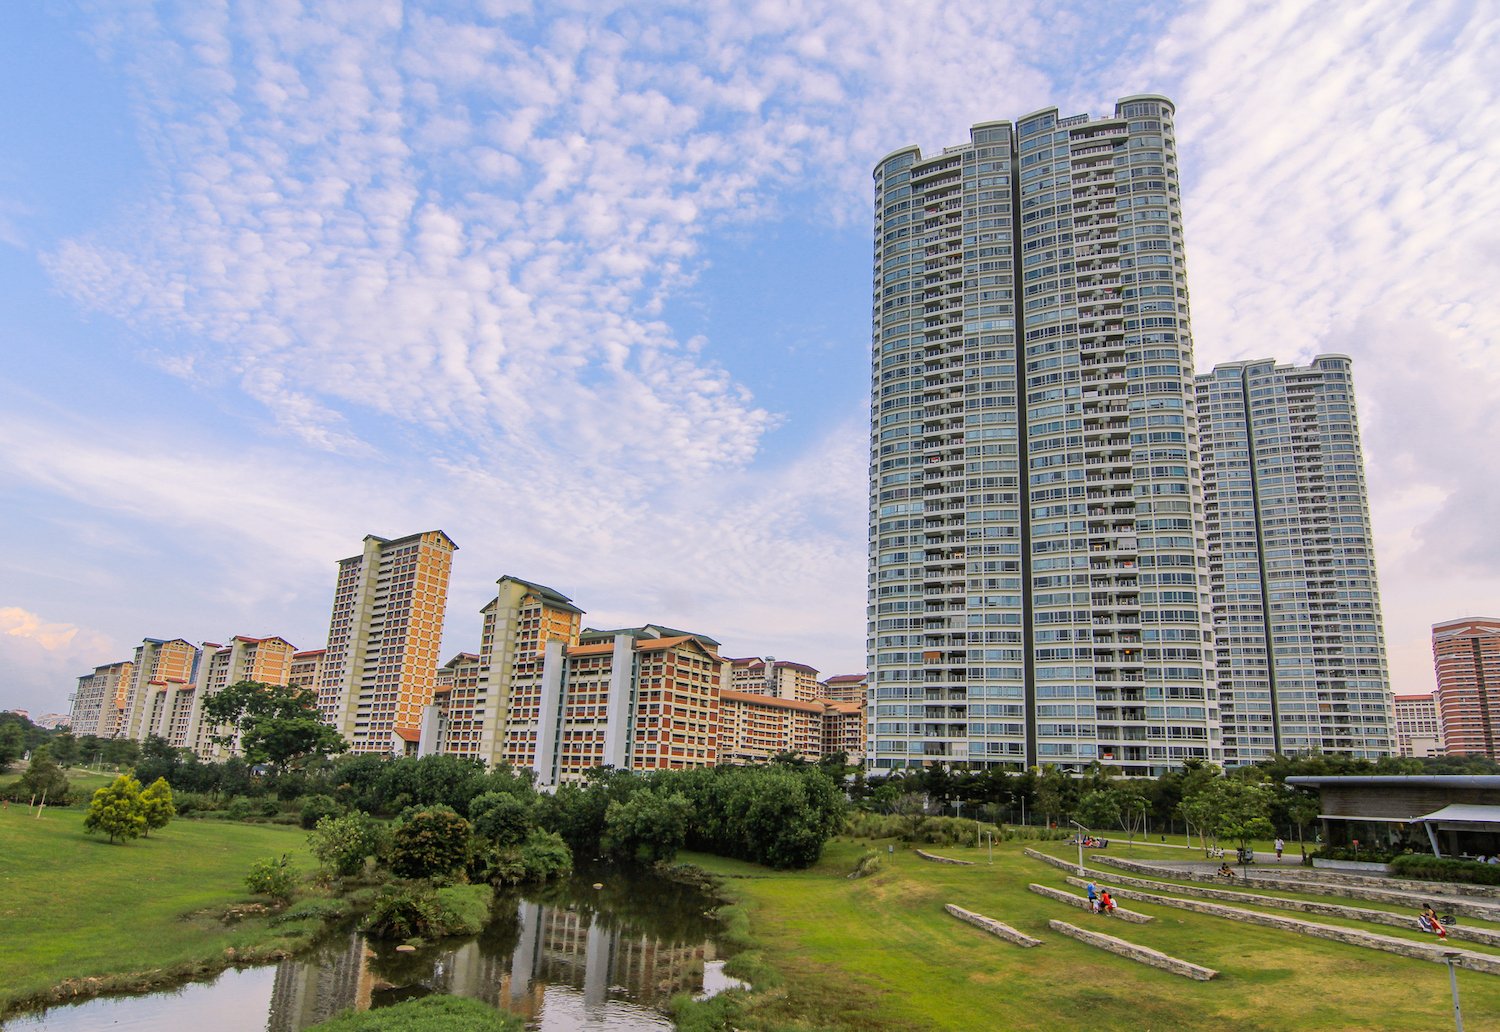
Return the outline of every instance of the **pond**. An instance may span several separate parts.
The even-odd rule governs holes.
[[[211,1028],[221,1032],[297,1032],[348,1009],[365,1010],[436,992],[476,998],[523,1017],[528,1028],[548,1032],[579,1029],[621,1032],[672,1028],[662,1009],[677,993],[710,994],[740,983],[724,976],[714,941],[713,900],[696,888],[645,874],[610,869],[586,872],[542,889],[498,893],[490,923],[477,937],[440,940],[408,954],[352,930],[335,933],[303,956],[276,964],[227,971],[213,980],[141,996],[105,997],[7,1020],[7,1032],[101,1032],[105,1030]]]

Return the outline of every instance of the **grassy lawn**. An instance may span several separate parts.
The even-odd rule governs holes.
[[[112,771],[101,772],[86,768],[64,768],[64,774],[70,783],[72,795],[72,806],[86,806],[95,791],[110,784],[117,775]],[[21,779],[27,764],[18,763],[5,770],[0,770],[0,793],[4,792]]]
[[[306,832],[289,827],[178,820],[147,838],[110,846],[104,837],[83,833],[83,809],[48,809],[36,820],[24,806],[12,805],[0,812],[0,914],[4,946],[0,951],[0,1015],[20,1001],[42,994],[65,980],[101,977],[111,987],[127,987],[141,973],[155,971],[161,979],[199,965],[223,965],[224,950],[296,948],[308,930],[270,929],[260,917],[226,925],[217,916],[227,905],[250,898],[242,881],[253,860],[288,853],[310,868],[305,852]]]
[[[1027,892],[1029,881],[1067,889],[1064,872],[1022,856],[1023,842],[996,844],[992,866],[984,849],[934,848],[934,852],[978,862],[973,868],[933,864],[898,845],[893,857],[877,842],[885,867],[871,878],[846,879],[865,846],[840,839],[831,843],[822,863],[808,872],[782,873],[696,854],[684,858],[725,876],[726,892],[745,908],[763,960],[780,975],[781,985],[757,996],[735,1027],[760,1030],[1187,1029],[1335,1030],[1445,1028],[1453,1022],[1446,967],[1131,900],[1124,905],[1157,918],[1151,925],[1103,924],[1109,933],[1221,971],[1212,983],[1193,982],[1119,958],[1061,936],[1046,926],[1051,917],[1094,928],[1107,921]],[[1466,1027],[1500,1029],[1500,977],[1459,971]],[[963,924],[942,912],[948,901],[993,917],[1045,941],[1041,948],[1024,951]],[[1384,935],[1399,931],[1385,926],[1363,925]],[[1183,852],[1155,848],[1158,857]],[[1152,847],[1137,847],[1143,860]]]

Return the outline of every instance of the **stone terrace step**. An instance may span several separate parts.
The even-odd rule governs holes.
[[[1446,943],[1429,944],[1361,930],[1326,925],[1278,915],[1266,914],[1199,900],[1179,898],[1119,887],[1118,892],[1122,897],[1253,924],[1257,924],[1431,962],[1445,963],[1447,954],[1456,954],[1464,968],[1488,974],[1500,975],[1500,957],[1454,948]]]
[[[1141,889],[1215,900],[1351,919],[1414,930],[1419,928],[1415,916],[1387,911],[1355,907],[1334,903],[1286,899],[1233,890],[1171,884],[1123,875],[1111,877],[1113,883]],[[1500,931],[1451,924],[1447,926],[1450,939],[1470,941],[1492,946],[1500,946]],[[1076,876],[1070,876],[1066,881],[1082,888],[1086,882]]]
[[[1055,919],[1048,922],[1051,928],[1070,937],[1127,958],[1179,975],[1202,981],[1210,980],[1217,976],[1218,971],[1176,958],[1151,948],[1132,943],[1116,937],[1085,929]]]
[[[1485,920],[1500,921],[1500,901],[1488,902],[1470,898],[1459,898],[1436,891],[1415,891],[1393,887],[1404,883],[1397,880],[1390,880],[1391,888],[1378,888],[1346,883],[1332,883],[1320,880],[1287,877],[1278,881],[1275,887],[1288,891],[1319,895],[1329,894],[1332,889],[1346,898],[1389,903],[1419,909],[1424,903],[1432,902],[1437,909]],[[1186,870],[1164,864],[1093,855],[1090,860],[1112,868],[1176,880],[1213,883],[1216,879],[1212,874]],[[1063,863],[1057,866],[1077,869],[1075,864]],[[1423,882],[1418,885],[1445,884]]]

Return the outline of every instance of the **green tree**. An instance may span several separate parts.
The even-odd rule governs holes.
[[[53,759],[47,746],[41,746],[33,751],[28,767],[17,784],[17,793],[25,798],[48,802],[57,805],[66,805],[69,801],[70,789],[65,774]]]
[[[59,764],[65,767],[75,765],[79,756],[79,745],[69,729],[64,728],[52,737],[48,744],[52,754]]]
[[[1303,791],[1295,791],[1291,802],[1287,807],[1288,818],[1297,828],[1299,845],[1304,861],[1306,856],[1304,829],[1314,823],[1318,818],[1320,803],[1318,796]]]
[[[267,762],[279,769],[304,758],[340,752],[348,747],[338,732],[318,719],[315,694],[300,688],[243,681],[222,689],[203,703],[204,721],[216,731],[209,736],[213,742],[230,749],[238,748],[250,762]]]
[[[515,846],[524,841],[535,826],[533,807],[530,800],[509,792],[488,792],[475,797],[469,804],[469,813],[475,836],[501,847]]]
[[[323,869],[331,875],[345,877],[359,873],[368,857],[378,855],[382,845],[381,827],[368,815],[358,811],[340,816],[326,816],[319,820],[309,836],[310,850]]]
[[[1252,838],[1274,836],[1274,827],[1269,820],[1271,788],[1268,784],[1245,777],[1220,776],[1200,786],[1194,786],[1194,792],[1185,798],[1182,807],[1185,817],[1191,812],[1191,819],[1201,830],[1200,834],[1212,834],[1216,840],[1220,837],[1235,842],[1242,851]]]
[[[1045,765],[1036,771],[1034,786],[1036,807],[1041,810],[1049,823],[1060,822],[1070,814],[1078,798],[1078,787],[1076,782],[1054,765]]]
[[[19,759],[25,752],[25,734],[20,722],[14,719],[5,719],[5,715],[0,715],[0,771]]]
[[[176,814],[173,796],[173,790],[164,777],[159,777],[142,791],[140,796],[147,829],[142,833],[147,836],[150,830],[164,828]]]
[[[96,790],[84,821],[85,830],[90,833],[100,831],[107,834],[111,843],[140,836],[146,829],[146,819],[141,798],[141,786],[133,777],[121,774],[110,785]]]
[[[684,843],[691,814],[691,807],[686,797],[680,793],[666,794],[650,790],[636,793],[626,802],[611,802],[606,810],[605,832],[600,844],[605,854],[643,864],[648,864],[672,859]]]
[[[464,868],[469,856],[471,841],[471,827],[468,821],[447,806],[432,806],[409,813],[395,828],[392,834],[391,855],[391,869],[399,878],[445,878]]]

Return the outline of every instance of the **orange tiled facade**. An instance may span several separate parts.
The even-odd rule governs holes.
[[[440,529],[391,540],[367,535],[363,552],[340,563],[318,698],[319,715],[342,735],[353,753],[402,753],[421,722],[423,709],[433,702],[452,556],[457,547]]]
[[[1473,754],[1498,759],[1497,742],[1500,738],[1500,618],[1472,617],[1436,624],[1433,628],[1433,647],[1437,684],[1436,698],[1444,753],[1450,756]]]

